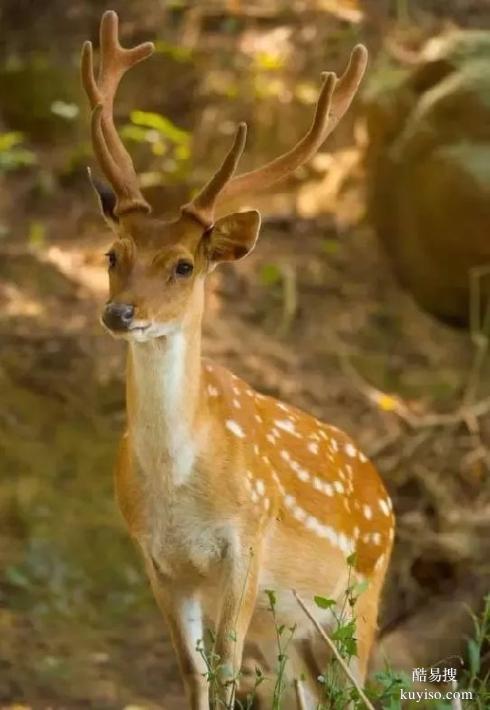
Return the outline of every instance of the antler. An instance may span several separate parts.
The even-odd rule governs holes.
[[[220,198],[229,198],[250,190],[265,189],[284,178],[308,160],[316,153],[328,136],[332,132],[348,109],[358,89],[367,65],[367,49],[362,45],[357,45],[352,51],[348,65],[342,76],[338,80],[334,73],[323,72],[323,82],[311,127],[306,134],[291,150],[260,168],[237,176],[229,181],[221,193]]]
[[[219,199],[232,197],[248,191],[267,188],[285,177],[313,156],[336,126],[349,107],[356,93],[365,71],[367,63],[367,49],[362,45],[357,45],[352,51],[348,65],[339,80],[333,72],[322,73],[323,81],[311,127],[303,138],[289,151],[258,169],[233,177],[234,171],[243,150],[246,133],[246,124],[240,124],[232,147],[220,169],[194,199],[182,209],[189,212],[206,224],[211,223],[215,206]]]
[[[221,166],[208,182],[193,199],[192,201],[181,208],[183,212],[191,214],[206,226],[212,225],[215,205],[218,197],[232,177],[235,171],[245,146],[247,130],[247,125],[243,122],[238,126],[233,143]]]
[[[126,72],[134,65],[150,56],[155,46],[149,41],[128,50],[120,46],[118,31],[118,16],[114,11],[104,12],[100,26],[100,60],[97,81],[94,76],[92,43],[88,41],[83,44],[81,62],[82,82],[92,109],[91,127],[93,148],[101,169],[113,187],[117,200],[114,212],[118,216],[133,211],[151,212],[151,208],[140,192],[137,176],[130,156],[123,144],[114,125],[113,113],[114,99],[119,83]]]

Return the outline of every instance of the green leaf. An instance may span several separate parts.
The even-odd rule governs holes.
[[[276,285],[282,281],[282,274],[280,268],[275,264],[266,264],[261,268],[259,276],[261,283],[266,286],[272,286]]]
[[[346,558],[347,565],[350,567],[354,567],[356,564],[357,560],[357,556],[355,552],[354,552]]]
[[[152,112],[147,112],[139,110],[135,110],[130,113],[130,118],[133,124],[146,127],[155,130],[172,142],[176,144],[189,144],[190,140],[190,133],[177,126],[168,118],[160,114]]]
[[[324,252],[328,255],[334,255],[338,253],[340,248],[339,241],[336,239],[329,238],[322,240],[322,248]]]
[[[475,678],[479,673],[481,664],[480,659],[480,647],[474,639],[469,639],[467,646],[467,651],[471,677]]]
[[[350,591],[351,595],[357,598],[358,597],[365,591],[366,591],[369,586],[369,581],[367,580],[363,580],[353,585]]]
[[[276,595],[275,591],[271,590],[265,590],[265,592],[269,600],[269,603],[272,610],[275,608],[276,604]]]
[[[353,638],[356,630],[356,625],[354,620],[353,620],[339,627],[333,632],[331,636],[332,640],[337,640],[341,641]]]
[[[23,589],[27,589],[32,585],[29,579],[19,567],[12,566],[8,566],[5,570],[4,574],[5,578],[10,585]]]
[[[318,607],[324,609],[328,609],[335,606],[336,604],[335,600],[324,598],[326,597],[319,596],[315,596],[314,599],[315,602]]]

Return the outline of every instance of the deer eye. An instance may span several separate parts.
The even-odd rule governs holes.
[[[111,250],[104,254],[107,257],[108,261],[108,265],[109,269],[111,269],[115,267],[117,262],[117,258],[116,254],[114,250]]]
[[[175,274],[181,277],[187,277],[191,275],[193,271],[193,264],[189,261],[184,259],[180,259],[177,263],[175,267]]]

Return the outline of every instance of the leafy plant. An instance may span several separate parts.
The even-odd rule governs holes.
[[[272,701],[271,710],[280,710],[281,706],[281,699],[285,689],[285,675],[287,663],[289,659],[287,653],[288,647],[294,636],[296,626],[288,627],[278,624],[276,612],[277,597],[273,590],[266,590],[269,603],[268,609],[272,614],[276,636],[278,654],[277,657],[278,663]]]
[[[123,126],[121,131],[122,137],[137,143],[148,146],[154,156],[160,157],[165,156],[165,160],[162,166],[166,174],[181,175],[188,165],[190,157],[190,134],[176,125],[167,117],[155,112],[148,112],[140,110],[135,110],[130,113],[130,123]]]
[[[37,162],[35,154],[24,146],[24,136],[21,132],[13,131],[12,132],[0,133],[0,173],[12,172],[19,169],[32,165]]]

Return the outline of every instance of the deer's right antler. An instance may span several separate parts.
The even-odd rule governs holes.
[[[209,182],[189,204],[184,206],[183,210],[193,215],[205,224],[211,224],[216,204],[220,199],[233,197],[252,191],[257,192],[267,188],[280,181],[313,156],[336,126],[349,107],[357,91],[367,65],[367,49],[362,45],[357,45],[352,51],[348,65],[340,79],[332,72],[323,72],[323,83],[320,91],[312,124],[306,134],[286,153],[255,170],[232,177],[242,152],[245,138],[245,124],[240,124],[234,143],[222,166]]]
[[[323,72],[323,83],[316,106],[314,117],[310,129],[290,151],[255,170],[236,176],[226,184],[219,197],[228,198],[253,190],[266,189],[284,178],[312,157],[319,149],[328,136],[335,128],[349,107],[358,89],[367,65],[367,49],[362,45],[357,45],[352,51],[347,68],[339,79],[333,72]]]
[[[152,54],[155,46],[149,41],[128,50],[120,46],[118,31],[118,16],[114,11],[107,11],[102,18],[100,28],[100,60],[97,81],[94,76],[92,43],[88,41],[83,44],[81,62],[82,83],[89,99],[92,110],[92,119],[91,123],[93,147],[101,169],[111,184],[117,199],[114,212],[117,217],[133,211],[150,212],[150,207],[142,195],[138,185],[138,178],[131,159],[118,134],[114,123],[113,114],[114,98],[121,79],[130,68]]]

